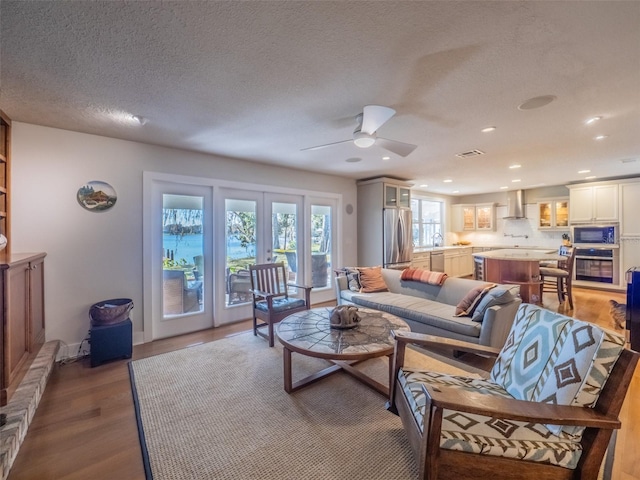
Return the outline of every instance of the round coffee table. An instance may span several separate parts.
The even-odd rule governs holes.
[[[389,395],[389,388],[355,368],[356,364],[371,358],[385,356],[389,357],[389,379],[393,375],[391,357],[394,351],[394,340],[391,334],[392,330],[410,331],[408,324],[395,315],[371,309],[357,308],[362,319],[356,327],[348,329],[330,328],[329,317],[333,307],[322,307],[299,312],[288,316],[277,325],[276,331],[279,341],[283,344],[284,368],[284,388],[286,392],[291,393],[338,371],[343,370],[385,396]],[[292,372],[291,357],[292,351],[307,356],[326,359],[335,364],[296,382],[292,383]]]

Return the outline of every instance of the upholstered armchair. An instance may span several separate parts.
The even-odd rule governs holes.
[[[596,479],[613,431],[621,426],[618,416],[639,357],[638,353],[625,349],[623,337],[593,325],[528,304],[522,304],[519,309],[505,345],[502,350],[414,333],[397,332],[393,370],[395,380],[391,386],[389,410],[399,413],[418,462],[421,479],[482,479],[486,478],[559,479]],[[407,344],[445,347],[497,358],[487,379],[418,371],[404,365],[404,354]]]

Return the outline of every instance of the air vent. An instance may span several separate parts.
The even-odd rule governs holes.
[[[476,156],[483,155],[485,152],[475,149],[473,150],[456,154],[457,157],[463,158],[467,158]]]

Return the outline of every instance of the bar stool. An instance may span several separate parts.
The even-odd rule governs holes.
[[[563,246],[559,250],[558,254],[567,258],[559,261],[557,267],[540,267],[540,272],[542,284],[542,292],[556,292],[560,303],[564,302],[565,298],[568,298],[570,308],[573,309],[572,286],[572,282],[575,254],[575,248]]]

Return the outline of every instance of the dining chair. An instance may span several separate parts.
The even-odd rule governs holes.
[[[565,260],[559,260],[556,267],[540,267],[540,274],[542,285],[542,292],[555,292],[561,305],[567,298],[571,309],[573,309],[572,282],[575,259],[575,248],[566,246],[562,246],[559,250],[559,255],[565,257]]]
[[[270,347],[274,347],[274,325],[289,315],[304,310],[310,309],[310,292],[312,287],[287,283],[287,274],[284,262],[250,265],[251,292],[253,296],[253,327],[254,335],[259,335],[267,339]],[[300,298],[290,295],[290,289],[302,289],[304,297]]]

